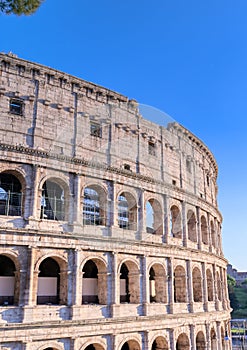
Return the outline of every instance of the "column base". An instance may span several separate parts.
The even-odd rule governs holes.
[[[118,317],[122,316],[120,314],[120,304],[112,304],[110,307],[111,317]]]

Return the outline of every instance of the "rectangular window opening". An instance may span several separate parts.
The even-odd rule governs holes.
[[[23,115],[24,104],[23,101],[15,99],[11,99],[10,102],[10,113],[18,115]]]
[[[149,142],[148,145],[148,153],[151,155],[156,156],[156,148],[155,143],[151,142]]]
[[[101,138],[102,136],[102,129],[100,124],[92,123],[90,125],[90,132],[91,136],[98,137],[96,138]]]

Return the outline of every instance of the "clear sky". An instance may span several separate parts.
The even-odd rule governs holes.
[[[245,196],[247,197],[247,146],[246,142],[247,122],[247,0],[209,0],[205,1],[191,0],[130,0],[118,1],[108,0],[100,1],[72,0],[68,1],[54,0],[46,0],[34,16],[22,17],[0,15],[0,52],[14,52],[21,58],[43,64],[117,91],[144,104],[153,106],[168,114],[203,140],[214,154],[219,166],[219,175],[218,179],[219,191],[218,203],[224,218],[223,227],[223,247],[225,256],[234,267],[241,271],[247,271],[247,230],[245,224],[247,214]]]

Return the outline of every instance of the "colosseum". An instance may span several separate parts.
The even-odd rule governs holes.
[[[7,350],[216,350],[231,349],[230,334],[230,307],[227,289],[227,261],[223,256],[221,229],[222,217],[217,204],[217,164],[210,150],[191,132],[174,121],[158,125],[144,117],[137,102],[113,91],[48,67],[21,59],[15,55],[0,53],[0,161],[0,348]]]

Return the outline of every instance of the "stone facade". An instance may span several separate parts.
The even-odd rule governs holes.
[[[0,54],[0,162],[0,339],[0,348],[8,350],[85,350],[139,350],[143,349],[184,350],[193,349],[222,350],[231,348],[228,338],[230,314],[226,274],[227,262],[222,253],[221,230],[222,218],[217,206],[217,165],[211,152],[196,136],[175,122],[160,126],[146,120],[140,114],[137,102],[107,89],[44,66],[20,59],[11,54]]]

